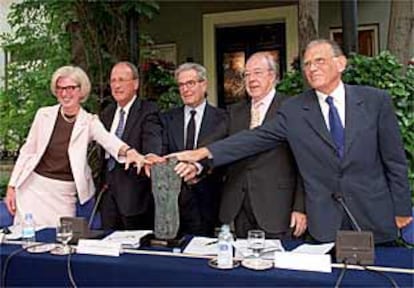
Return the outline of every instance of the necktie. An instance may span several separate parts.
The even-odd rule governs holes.
[[[261,125],[261,117],[260,108],[263,103],[261,102],[257,102],[259,103],[252,104],[251,109],[251,114],[250,129],[254,129],[256,127]]]
[[[186,150],[192,150],[194,149],[195,135],[195,116],[196,112],[195,110],[191,110],[190,113],[191,113],[191,117],[187,125],[187,129],[186,146]]]
[[[337,110],[333,102],[333,97],[329,96],[328,96],[325,101],[329,106],[329,119],[330,131],[332,138],[334,141],[336,148],[338,157],[342,159],[344,152],[344,129],[341,122],[338,111]]]
[[[115,131],[115,135],[119,138],[121,139],[124,130],[125,122],[125,111],[122,109],[120,109],[119,114],[119,120],[118,125]],[[115,162],[115,160],[112,156],[108,159],[107,166],[108,171],[112,171],[115,167],[116,160]]]

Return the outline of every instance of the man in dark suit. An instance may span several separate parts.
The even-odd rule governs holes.
[[[110,81],[111,91],[116,103],[108,106],[102,113],[101,118],[106,128],[142,154],[153,153],[161,153],[161,126],[157,106],[153,103],[141,100],[136,95],[139,85],[139,77],[137,69],[131,62],[119,62],[112,68]],[[149,178],[141,174],[137,175],[133,169],[125,170],[123,166],[115,162],[106,154],[101,173],[104,177],[103,183],[107,189],[103,195],[101,206],[102,221],[104,229],[120,230],[153,229],[154,217],[154,202],[151,192],[151,184]]]
[[[328,40],[320,39],[309,43],[304,55],[304,69],[305,75],[312,89],[286,101],[278,111],[277,117],[254,130],[242,132],[224,140],[194,151],[187,151],[176,155],[181,161],[197,161],[206,157],[213,158],[213,165],[218,166],[270,149],[281,143],[288,142],[291,148],[304,181],[308,227],[311,235],[320,242],[334,241],[338,229],[352,229],[352,224],[335,198],[342,197],[363,230],[373,230],[375,243],[394,241],[397,236],[397,228],[401,228],[412,222],[410,195],[407,173],[407,163],[396,117],[393,111],[391,99],[386,91],[364,86],[344,85],[340,78],[346,66],[346,58],[337,44]]]
[[[291,150],[287,144],[283,143],[272,149],[236,162],[228,167],[222,192],[219,218],[222,223],[230,223],[234,221],[236,236],[242,238],[246,238],[248,230],[257,229],[265,230],[266,238],[290,238],[292,234],[290,228],[294,229],[294,236],[300,236],[306,229],[306,216],[304,212],[304,198],[303,183],[299,175]],[[278,68],[270,53],[259,52],[252,55],[246,63],[244,78],[246,90],[250,98],[229,106],[228,136],[246,129],[251,129],[274,118],[281,103],[286,97],[275,93],[275,85],[278,78]]]
[[[209,105],[205,99],[207,86],[206,69],[198,63],[184,63],[177,68],[175,75],[184,106],[178,108],[174,108],[161,115],[163,127],[163,154],[166,154],[202,146],[211,143],[206,141],[214,141],[219,139],[210,137],[219,125],[226,120],[226,113],[222,110]],[[209,175],[196,184],[190,185],[183,183],[179,199],[180,221],[180,229],[179,234],[207,235],[212,236],[214,232],[214,228],[218,221],[219,189],[221,181],[221,177],[217,172]]]

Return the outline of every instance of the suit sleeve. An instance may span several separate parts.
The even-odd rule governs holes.
[[[13,169],[9,182],[9,186],[15,186],[16,181],[22,171],[25,164],[31,157],[33,157],[36,152],[36,147],[37,137],[42,134],[37,131],[39,128],[39,119],[41,111],[40,108],[36,114],[28,135],[25,142],[19,151],[19,155]]]
[[[295,190],[293,207],[293,211],[304,213],[305,213],[305,195],[303,179],[300,174],[301,173],[297,172],[296,188]]]
[[[412,212],[411,211],[410,190],[408,180],[408,173],[407,162],[396,116],[393,110],[391,98],[385,91],[379,117],[379,127],[378,132],[379,136],[379,148],[381,157],[384,167],[384,171],[386,175],[393,200],[395,215],[398,216],[410,216]]]
[[[123,145],[127,145],[123,141],[113,134],[112,134],[106,130],[102,123],[99,119],[97,115],[90,115],[90,125],[92,133],[92,139],[102,146],[111,156],[119,162],[122,162],[123,158],[119,157],[119,151]]]
[[[213,157],[214,166],[220,166],[226,164],[266,151],[275,147],[278,142],[282,142],[286,140],[286,118],[282,108],[280,108],[276,117],[262,125],[252,130],[244,130],[218,142],[213,143],[207,147]]]
[[[148,111],[144,120],[142,123],[142,143],[143,151],[138,151],[143,154],[153,153],[159,155],[162,153],[162,127],[159,113],[158,108],[154,105],[147,107]]]

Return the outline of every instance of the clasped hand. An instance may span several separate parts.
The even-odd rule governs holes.
[[[182,152],[174,153],[162,157],[155,154],[149,154],[145,155],[145,163],[144,167],[146,175],[150,178],[150,172],[152,165],[163,163],[167,163],[168,159],[175,158],[180,162],[175,166],[174,170],[179,177],[183,178],[184,181],[194,185],[197,181],[196,176],[197,178],[198,169],[195,164],[191,162],[181,161],[179,157],[176,156],[181,153],[188,151],[184,151]]]

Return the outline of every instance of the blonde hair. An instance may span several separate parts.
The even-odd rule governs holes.
[[[79,85],[81,93],[82,98],[81,102],[85,102],[89,96],[91,89],[91,84],[89,78],[82,68],[76,66],[67,65],[69,66],[63,66],[59,68],[53,73],[50,85],[50,88],[53,95],[57,96],[56,89],[56,84],[59,79],[63,77],[69,77]]]

